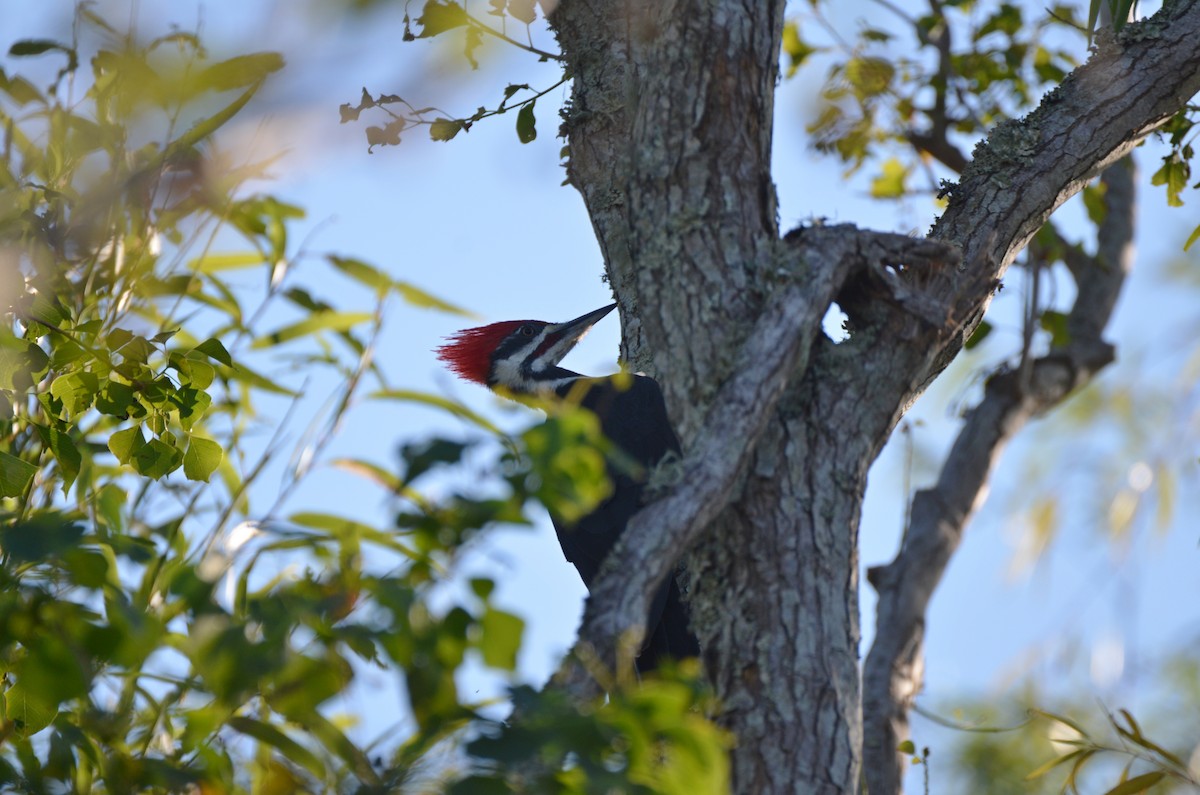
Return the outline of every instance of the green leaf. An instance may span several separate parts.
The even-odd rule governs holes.
[[[100,489],[93,502],[97,510],[97,517],[112,533],[123,533],[124,525],[121,511],[129,497],[124,490],[112,483],[107,483]]]
[[[50,389],[51,394],[62,402],[64,410],[72,417],[76,417],[89,409],[99,388],[99,381],[97,376],[93,373],[85,371],[75,371],[58,377],[53,382]]]
[[[201,436],[192,436],[183,460],[184,475],[190,480],[207,482],[211,475],[221,463],[223,456],[223,448],[215,441]]]
[[[276,52],[260,52],[231,58],[213,65],[204,70],[198,78],[201,85],[216,91],[226,91],[259,83],[272,73],[283,68],[284,64],[283,56]]]
[[[915,745],[911,739],[910,740],[906,740],[897,746],[897,752],[908,755],[913,755],[916,751]]]
[[[197,390],[206,390],[212,383],[215,376],[215,368],[206,361],[174,355],[172,356],[172,363],[181,375],[183,385],[192,387]]]
[[[212,253],[190,260],[186,267],[193,272],[208,274],[263,265],[267,260],[261,252],[252,251],[248,252]]]
[[[983,342],[994,328],[987,320],[982,320],[966,342],[964,347],[968,350],[972,350]]]
[[[472,318],[477,317],[474,313],[443,300],[423,290],[403,281],[396,281],[392,284],[396,290],[406,302],[417,307],[431,309]]]
[[[521,618],[513,614],[489,607],[485,612],[480,623],[481,633],[478,646],[485,664],[490,667],[510,671],[515,669],[525,623]]]
[[[134,454],[144,446],[145,442],[140,425],[136,425],[131,428],[113,433],[109,438],[107,447],[122,464],[129,464]]]
[[[32,102],[45,102],[43,95],[27,80],[21,76],[7,77],[0,69],[0,90],[9,95],[19,108]]]
[[[1082,749],[1073,751],[1061,756],[1053,758],[1040,766],[1025,776],[1025,781],[1030,781],[1041,777],[1055,768],[1079,757],[1080,755],[1090,753]]]
[[[801,39],[798,23],[794,20],[790,20],[785,23],[782,39],[782,51],[788,55],[789,61],[785,76],[790,79],[811,55],[815,54],[819,49],[810,45]]]
[[[228,367],[232,367],[232,360],[230,354],[221,342],[214,338],[210,338],[196,346],[191,350],[201,353],[218,362]]]
[[[131,462],[135,470],[140,474],[156,480],[179,468],[183,458],[183,453],[174,446],[158,438],[153,438],[143,446],[133,453]]]
[[[1051,345],[1055,348],[1062,348],[1070,343],[1070,335],[1068,329],[1068,318],[1066,314],[1053,310],[1044,310],[1039,319],[1040,327],[1051,334]]]
[[[29,738],[50,725],[58,714],[57,703],[49,703],[36,693],[31,693],[22,681],[17,681],[13,686],[3,693],[3,716],[13,724],[14,732],[18,737]]]
[[[406,444],[401,447],[401,455],[405,463],[404,482],[411,483],[434,466],[458,463],[469,445],[445,439],[434,438],[425,441]]]
[[[435,36],[449,30],[469,24],[469,18],[463,7],[456,2],[442,2],[442,0],[430,0],[425,5],[421,16],[416,19],[416,23],[422,27],[422,31],[416,38],[426,38]]]
[[[1200,226],[1197,226],[1190,235],[1184,245],[1184,251],[1187,251],[1200,237]]]
[[[251,348],[260,349],[269,347],[324,330],[347,331],[357,325],[371,321],[374,317],[372,313],[356,312],[343,312],[329,311],[315,314],[301,321],[284,327],[258,338],[252,343]]]
[[[856,57],[846,63],[844,73],[846,79],[860,98],[869,98],[885,93],[895,75],[895,68],[892,63],[882,58],[868,57]]]
[[[392,281],[390,277],[378,269],[358,259],[330,255],[326,258],[333,266],[346,275],[355,280],[382,293],[391,287]]]
[[[521,143],[526,144],[535,140],[537,136],[536,127],[536,121],[534,113],[534,107],[537,101],[530,101],[521,107],[517,115],[516,128],[518,137]]]
[[[51,452],[58,464],[64,496],[68,491],[79,473],[82,463],[81,455],[76,445],[68,434],[52,426],[46,426],[34,424],[44,444]]]
[[[420,391],[391,389],[372,392],[369,397],[375,399],[396,400],[420,403],[441,409],[497,436],[504,436],[503,432],[495,425],[481,415],[458,403],[442,397]]]
[[[1167,190],[1168,206],[1177,207],[1184,205],[1180,195],[1186,187],[1190,176],[1190,168],[1187,162],[1179,158],[1178,154],[1174,153],[1164,158],[1163,166],[1152,176],[1152,184],[1158,186],[1165,186]]]
[[[1146,791],[1166,777],[1166,773],[1162,771],[1154,771],[1137,776],[1117,785],[1106,792],[1105,795],[1132,795]]]
[[[289,737],[278,728],[268,723],[243,716],[236,715],[228,719],[227,724],[233,729],[276,749],[288,759],[307,770],[320,781],[326,774],[325,766],[317,756]]]
[[[19,497],[23,495],[31,480],[37,472],[37,467],[5,452],[0,451],[0,497]]]
[[[342,540],[353,539],[372,543],[399,553],[408,557],[415,557],[415,553],[408,547],[398,541],[393,534],[382,532],[369,525],[337,515],[317,512],[298,512],[288,517],[288,521],[299,526],[327,532],[332,536]]]
[[[238,381],[249,387],[274,394],[296,397],[299,393],[278,384],[244,365],[240,364],[231,368],[225,377]]]
[[[57,513],[41,513],[21,522],[0,529],[0,546],[11,559],[20,562],[39,562],[60,554],[77,546],[83,533],[83,526]]]
[[[240,95],[232,102],[213,115],[198,122],[179,138],[170,145],[162,158],[165,162],[173,156],[187,151],[213,134],[242,110],[258,90],[258,84],[255,84]]]
[[[1089,218],[1096,226],[1103,224],[1107,213],[1107,206],[1105,200],[1105,196],[1107,192],[1107,185],[1103,182],[1097,182],[1086,187],[1082,192],[1083,201]]]
[[[882,166],[882,173],[871,182],[870,193],[873,198],[897,198],[903,196],[905,192],[905,182],[910,170],[898,159],[893,157],[884,162]]]
[[[439,117],[434,120],[430,125],[430,138],[434,141],[448,141],[453,139],[461,131],[466,128],[464,122],[460,120],[443,118]]]
[[[8,55],[15,57],[24,57],[40,55],[50,51],[59,51],[70,52],[69,48],[51,40],[39,39],[19,40],[11,46]]]
[[[387,490],[398,494],[403,490],[403,486],[398,477],[387,469],[376,464],[361,459],[339,458],[328,462],[330,467],[342,470],[362,477],[378,485]]]

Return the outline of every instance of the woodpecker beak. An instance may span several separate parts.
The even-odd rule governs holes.
[[[536,362],[535,369],[541,369],[556,366],[587,333],[594,324],[618,306],[614,303],[566,322],[547,326],[541,343],[535,353]]]

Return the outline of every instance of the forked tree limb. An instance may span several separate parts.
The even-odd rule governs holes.
[[[705,527],[727,506],[787,385],[804,372],[812,343],[833,298],[851,276],[879,272],[885,264],[903,261],[931,268],[957,263],[958,250],[938,242],[841,226],[807,229],[784,242],[779,286],[747,339],[741,358],[746,364],[720,389],[703,429],[686,452],[676,484],[668,494],[647,506],[632,519],[601,571],[588,600],[576,650],[568,656],[555,681],[581,700],[600,693],[600,686],[583,661],[595,661],[611,669],[621,663],[620,645],[631,629],[634,643],[640,640],[652,596]]]

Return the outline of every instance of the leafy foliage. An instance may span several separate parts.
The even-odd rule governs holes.
[[[455,576],[461,548],[496,523],[525,524],[533,503],[573,516],[607,496],[606,456],[593,415],[566,407],[515,439],[504,438],[491,423],[443,397],[392,387],[371,360],[385,305],[395,297],[417,308],[464,314],[459,308],[358,258],[331,253],[314,259],[293,242],[303,210],[275,196],[245,193],[242,182],[262,175],[266,163],[232,164],[215,137],[284,63],[276,53],[256,53],[213,61],[196,35],[176,32],[141,45],[81,5],[79,26],[99,33],[100,50],[39,38],[13,43],[10,58],[58,57],[63,63],[47,90],[6,63],[0,75],[0,118],[9,146],[0,166],[0,300],[0,674],[0,780],[23,791],[392,791],[428,771],[436,752],[480,719],[481,706],[460,691],[456,675],[468,659],[503,673],[516,668],[525,621],[493,602],[494,582],[477,576],[457,599],[430,598]],[[592,792],[591,779],[687,792],[696,780],[722,781],[725,742],[699,712],[705,701],[692,670],[643,689],[628,682],[603,710],[584,710],[525,692],[531,715],[570,715],[581,733],[611,749],[563,743],[546,774]],[[329,463],[380,484],[399,501],[395,527],[383,530],[333,512],[284,510],[364,385],[370,400],[397,400],[440,408],[484,431],[477,440],[413,440],[400,448],[400,474],[368,461],[340,459]],[[281,450],[279,417],[304,389],[270,375],[282,364],[289,370],[327,368],[341,384],[328,414],[303,441],[272,506],[251,507],[251,486]],[[328,709],[366,667],[386,667],[405,683],[411,731],[380,749],[361,744]],[[373,308],[339,308],[303,286],[297,273],[318,266],[374,295]],[[454,3],[429,3],[418,22],[427,36],[474,25]],[[467,455],[483,477],[468,488],[421,490],[433,474],[463,467]],[[494,2],[493,14],[533,22],[532,3]],[[262,273],[261,301],[254,307],[235,278],[246,271]],[[516,103],[522,137],[534,136],[533,98]],[[504,740],[507,752],[536,753],[537,725],[533,736]],[[495,763],[486,742],[478,747],[478,765]],[[473,773],[442,763],[446,780]],[[577,754],[606,764],[572,769]],[[498,725],[484,721],[490,742],[499,742]],[[614,768],[614,748],[630,761]]]

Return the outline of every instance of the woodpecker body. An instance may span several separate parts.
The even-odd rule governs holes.
[[[681,451],[669,422],[661,390],[656,381],[646,376],[587,377],[557,366],[594,323],[616,307],[612,305],[565,323],[551,324],[540,321],[511,321],[459,332],[437,352],[453,371],[469,380],[518,395],[535,394],[575,399],[598,416],[603,435],[622,453],[638,465],[636,472],[609,464],[608,473],[613,489],[611,496],[589,514],[571,524],[551,515],[564,556],[575,566],[588,590],[604,561],[631,518],[643,504],[646,477],[665,456]],[[663,657],[681,658],[699,655],[698,645],[688,626],[688,614],[673,576],[659,589],[647,619],[647,637],[637,661],[640,671],[652,670]]]

